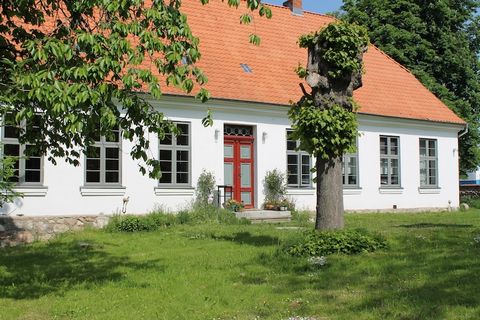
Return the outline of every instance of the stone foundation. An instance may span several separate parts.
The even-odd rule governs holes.
[[[108,223],[109,217],[102,215],[97,216],[40,216],[36,217],[4,216],[0,216],[0,247],[13,246],[20,244],[29,243],[38,240],[47,240],[51,239],[56,235],[64,232],[81,230],[86,227],[97,228],[102,228]]]

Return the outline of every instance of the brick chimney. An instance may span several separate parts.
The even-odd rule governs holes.
[[[284,8],[285,7],[289,7],[292,12],[292,14],[299,15],[303,15],[303,11],[302,0],[288,0],[283,3]]]

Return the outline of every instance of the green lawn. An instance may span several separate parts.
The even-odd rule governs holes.
[[[318,269],[311,267],[305,259],[275,254],[281,242],[299,236],[300,231],[288,229],[278,230],[275,225],[247,225],[237,226],[215,225],[179,226],[150,233],[125,234],[88,231],[63,236],[52,242],[0,250],[0,319],[287,319],[300,316],[324,319],[480,319],[480,244],[475,244],[474,237],[480,234],[480,210],[472,210],[466,213],[411,214],[349,214],[346,219],[348,228],[363,228],[381,233],[387,238],[390,248],[373,253],[351,256],[329,256],[327,265]],[[86,249],[81,243],[90,243]]]

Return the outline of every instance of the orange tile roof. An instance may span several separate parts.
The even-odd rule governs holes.
[[[240,15],[249,12],[243,1],[237,10],[228,7],[226,3],[219,0],[211,0],[208,5],[202,6],[199,0],[183,0],[181,9],[187,16],[194,35],[200,38],[200,48],[202,57],[198,65],[203,69],[209,80],[206,87],[211,93],[213,98],[228,99],[286,105],[299,99],[302,93],[298,84],[301,82],[293,70],[300,64],[306,65],[307,51],[298,47],[297,40],[300,35],[314,31],[335,20],[331,17],[305,11],[303,16],[293,15],[288,8],[270,5],[273,15],[272,19],[261,18],[256,13],[252,25],[243,25],[239,23]],[[354,97],[360,106],[360,113],[384,116],[464,124],[459,117],[430,92],[407,70],[373,45],[364,56],[366,73],[363,79],[363,87],[355,92]],[[252,32],[261,36],[261,46],[255,46],[248,42],[248,37]],[[181,93],[176,89],[164,87],[162,92],[176,94]],[[246,74],[240,64],[247,64],[254,72]]]

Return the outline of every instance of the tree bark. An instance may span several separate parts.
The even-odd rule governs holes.
[[[342,157],[336,157],[338,158],[325,160],[320,158],[316,159],[317,191],[316,220],[315,228],[318,230],[325,230],[340,229],[344,227],[343,187],[342,180]]]

